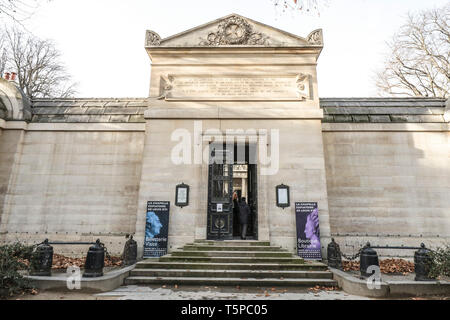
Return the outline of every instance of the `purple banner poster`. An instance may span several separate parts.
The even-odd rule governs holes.
[[[296,221],[297,237],[297,251],[298,255],[306,260],[322,260],[320,238],[318,210],[318,206],[317,202],[295,202]]]

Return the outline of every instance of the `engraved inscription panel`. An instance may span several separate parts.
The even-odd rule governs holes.
[[[163,93],[166,99],[186,99],[209,100],[269,100],[273,99],[280,100],[299,100],[310,99],[309,88],[309,75],[300,74],[298,75],[266,76],[216,76],[200,75],[196,76],[176,75],[171,75],[163,79],[165,91]]]

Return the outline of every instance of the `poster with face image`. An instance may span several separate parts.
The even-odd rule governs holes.
[[[170,203],[169,201],[147,201],[146,226],[145,231],[144,252],[143,257],[146,258],[155,257],[159,257],[167,254],[168,236],[169,213]]]
[[[319,222],[318,211],[318,204],[315,202],[296,202],[295,205],[297,234],[297,249],[298,255],[306,260],[322,260],[320,238]]]

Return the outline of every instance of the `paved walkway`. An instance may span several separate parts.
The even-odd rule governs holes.
[[[237,289],[233,287],[189,287],[185,286],[176,288],[173,286],[159,287],[161,286],[144,286],[131,285],[119,287],[115,290],[104,293],[94,293],[82,292],[75,290],[62,292],[54,291],[39,291],[36,295],[29,294],[21,295],[10,298],[12,300],[374,300],[370,298],[348,294],[343,291],[328,291],[322,290],[316,291],[312,291],[307,288],[296,289],[291,287],[289,288],[243,288]],[[408,300],[449,300],[450,296],[426,296],[428,297],[404,298]]]
[[[110,298],[115,297],[119,300],[215,300],[369,300],[369,298],[350,295],[342,291],[320,291],[314,292],[307,289],[279,288],[270,288],[266,289],[260,288],[241,288],[241,289],[222,287],[191,287],[175,288],[174,286],[160,287],[147,287],[131,285],[127,286],[123,286],[113,291],[94,295],[103,298]]]

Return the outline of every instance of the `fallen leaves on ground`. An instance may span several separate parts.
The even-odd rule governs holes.
[[[414,263],[412,262],[407,261],[403,259],[385,259],[380,262],[380,269],[382,273],[400,273],[404,274],[413,273],[414,271]]]
[[[66,269],[71,266],[76,266],[82,268],[83,268],[85,263],[86,258],[84,257],[76,258],[68,257],[63,255],[57,254],[53,254],[53,260],[52,269]],[[107,267],[121,266],[123,260],[119,257],[113,256],[111,256],[109,260],[106,256],[105,258],[105,262],[104,266]]]
[[[58,254],[53,254],[53,262],[52,269],[67,269],[68,267],[75,266],[82,268],[84,265],[86,257],[77,258],[73,258]]]
[[[307,290],[315,292],[324,291],[335,291],[340,289],[337,287],[331,286],[321,286],[317,285],[314,287],[312,287]]]
[[[342,261],[343,272],[344,271],[359,271],[360,265],[359,261]]]
[[[407,275],[414,272],[414,263],[403,259],[385,259],[380,261],[380,269],[381,273],[388,274],[393,274],[391,273]],[[359,271],[360,265],[359,261],[342,261],[343,265],[343,271]]]
[[[105,259],[105,267],[109,267],[120,266],[122,265],[122,259],[120,257],[114,256],[110,256],[110,259],[106,258]]]

